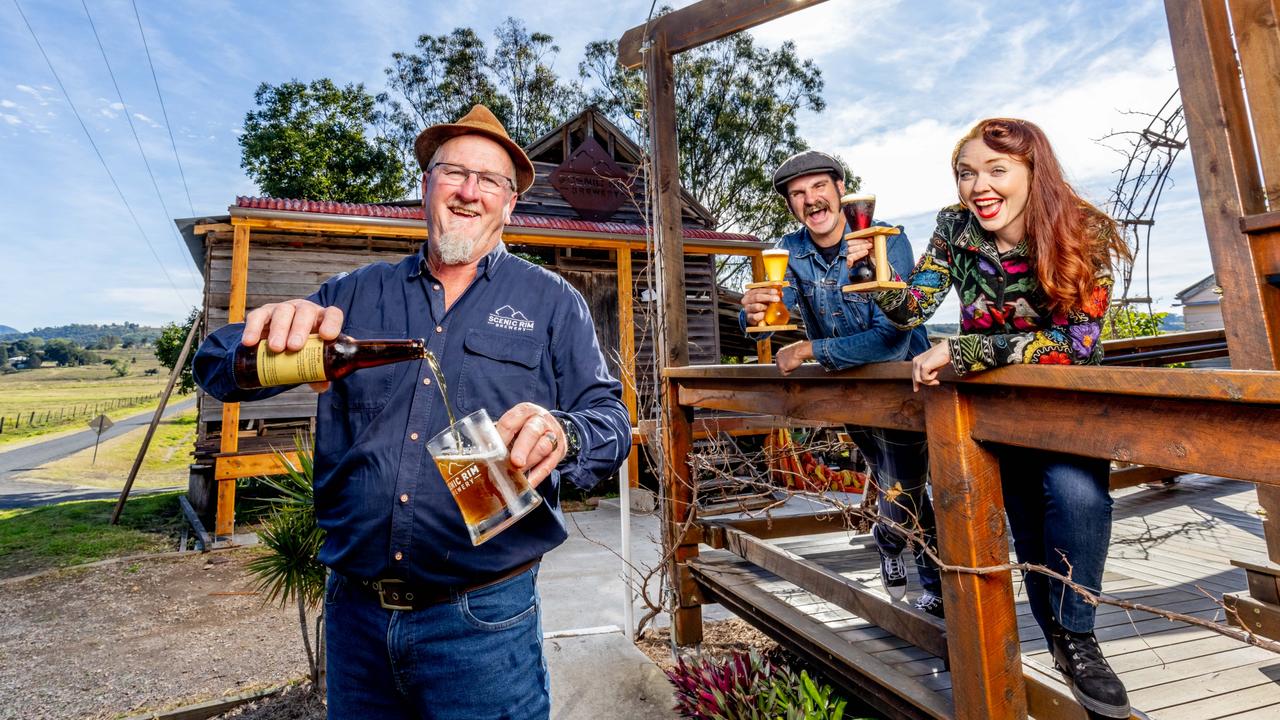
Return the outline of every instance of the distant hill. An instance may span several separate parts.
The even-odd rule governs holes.
[[[162,329],[158,327],[142,326],[136,323],[127,322],[103,325],[91,324],[75,324],[47,327],[38,327],[29,332],[20,332],[6,326],[0,326],[0,336],[9,341],[30,337],[39,337],[46,340],[58,338],[68,340],[83,347],[89,347],[105,336],[113,336],[123,341],[131,341],[135,344],[151,344],[160,336]],[[5,336],[4,330],[11,330],[17,334]]]
[[[4,325],[0,325],[0,337],[3,337],[7,335],[11,335],[22,334],[19,330],[10,326]]]
[[[1178,314],[1170,313],[1165,317],[1161,323],[1160,330],[1168,332],[1179,332],[1185,330],[1185,320],[1183,314]]]

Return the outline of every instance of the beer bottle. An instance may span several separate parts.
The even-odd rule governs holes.
[[[243,389],[254,389],[264,387],[330,381],[344,377],[356,370],[409,360],[425,358],[428,354],[423,339],[360,340],[344,334],[331,341],[322,341],[318,335],[311,334],[302,349],[296,352],[275,352],[268,349],[265,339],[255,346],[239,346],[234,357],[233,371],[236,384]]]

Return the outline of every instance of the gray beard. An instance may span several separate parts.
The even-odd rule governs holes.
[[[439,238],[432,239],[431,243],[441,263],[445,265],[461,265],[466,264],[471,260],[479,242],[478,238],[465,237],[446,232],[441,234]]]

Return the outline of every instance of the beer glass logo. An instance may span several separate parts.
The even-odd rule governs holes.
[[[449,488],[455,492],[465,490],[473,484],[479,475],[480,471],[479,465],[474,462],[466,461],[445,461],[444,466],[444,472]]]

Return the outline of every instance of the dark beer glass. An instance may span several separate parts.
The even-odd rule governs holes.
[[[864,230],[872,226],[876,200],[876,196],[872,194],[852,193],[841,196],[840,203],[846,220],[852,231]],[[875,271],[869,256],[850,268],[850,275],[852,283],[872,282],[875,278]]]

